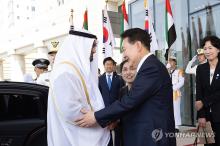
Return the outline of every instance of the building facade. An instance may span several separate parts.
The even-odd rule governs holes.
[[[4,80],[23,81],[23,75],[28,73],[29,74],[35,75],[33,67],[31,64],[35,58],[47,58],[47,52],[52,46],[50,42],[53,41],[60,41],[58,48],[62,45],[63,40],[68,33],[70,27],[69,20],[70,14],[70,10],[73,9],[74,11],[74,24],[75,28],[82,28],[84,11],[88,8],[88,13],[89,31],[97,35],[97,36],[100,41],[99,46],[100,50],[98,55],[102,56],[102,41],[103,37],[102,32],[102,11],[106,4],[104,0],[100,0],[95,6],[92,1],[64,0],[50,0],[46,1],[42,0],[26,0],[28,3],[22,3],[17,0],[6,0],[8,1],[1,0],[0,4],[4,5],[4,9],[0,15],[0,21],[5,23],[0,25],[0,32],[1,30],[0,39],[0,79]],[[109,15],[112,22],[113,31],[115,32],[115,36],[118,44],[119,44],[119,33],[120,23],[118,13],[116,12],[118,9],[118,2],[113,0],[107,3],[107,9],[110,10]],[[114,52],[115,59],[119,62],[121,61],[121,56],[119,52],[119,49],[115,49]],[[102,62],[102,57],[100,57],[99,66],[103,67]]]

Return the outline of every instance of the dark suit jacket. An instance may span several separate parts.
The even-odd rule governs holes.
[[[124,145],[127,146],[175,146],[176,144],[175,138],[166,138],[165,133],[176,131],[175,130],[174,118],[173,111],[173,107],[172,84],[168,72],[165,66],[153,55],[150,55],[144,62],[138,72],[131,88],[128,96],[124,96],[120,101],[116,101],[111,105],[99,111],[95,112],[95,117],[98,123],[103,127],[107,126],[110,122],[123,117],[124,123],[123,121],[124,139]],[[157,132],[163,132],[163,137],[162,135]]]
[[[210,67],[208,62],[200,65],[197,67],[196,80],[196,100],[200,100],[203,102],[204,106],[198,113],[198,117],[201,118],[205,118],[208,120],[210,120],[210,115],[211,117],[213,122],[220,122],[220,113],[219,115],[220,107],[220,60],[219,60],[214,73],[213,79],[211,85],[210,84]],[[211,111],[210,113],[210,109],[211,107]]]
[[[113,74],[111,88],[110,92],[109,89],[106,78],[106,74],[105,73],[99,77],[99,89],[102,95],[104,102],[105,106],[109,106],[111,104],[116,100],[119,98],[120,88],[124,86],[124,83],[122,77],[115,72]]]

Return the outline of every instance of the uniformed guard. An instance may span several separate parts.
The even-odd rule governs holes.
[[[181,124],[181,115],[180,108],[181,96],[181,92],[180,90],[182,86],[183,88],[184,82],[183,70],[181,69],[177,69],[177,60],[175,56],[170,56],[168,60],[167,68],[171,78],[173,87],[173,100],[174,110],[175,126],[178,132],[179,127]]]
[[[40,59],[35,59],[32,63],[33,67],[34,65],[34,70],[36,74],[36,78],[33,80],[35,81],[39,78],[40,74],[41,74],[48,70],[48,65],[50,64],[49,60],[42,58],[38,58]]]
[[[51,42],[51,43],[53,47],[52,48],[48,53],[48,57],[50,62],[51,70],[50,70],[41,74],[37,80],[37,84],[46,85],[44,86],[49,86],[49,80],[51,71],[52,70],[55,58],[56,55],[58,50],[57,47],[59,43],[58,41],[55,41]]]
[[[199,65],[200,64],[206,63],[206,58],[204,54],[204,50],[202,48],[198,48],[200,49],[197,49],[197,55],[195,55],[192,59],[192,61],[191,59],[187,65],[185,72],[188,74],[191,74],[196,75],[196,70],[198,65],[194,65],[193,67],[193,65],[198,58]]]

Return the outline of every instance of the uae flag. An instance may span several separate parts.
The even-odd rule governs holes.
[[[206,36],[215,35],[216,35],[216,34],[215,27],[216,29],[213,16],[212,7],[208,5],[206,9]]]
[[[129,29],[128,17],[126,9],[125,0],[124,0],[121,6],[121,12],[122,12],[120,24],[120,34],[122,34],[125,30]],[[120,52],[122,52],[122,38],[120,41]]]
[[[116,45],[115,40],[114,38],[112,29],[110,21],[106,8],[103,11],[103,49],[102,53],[104,54],[104,58],[108,57],[112,57],[113,55],[113,49]]]
[[[84,13],[84,15],[83,28],[86,30],[88,30],[88,13],[87,8]]]
[[[145,14],[145,31],[146,31],[150,34],[152,39],[151,40],[150,47],[150,51],[153,53],[155,53],[156,50],[160,50],[159,49],[157,41],[155,32],[153,26],[152,21],[150,20],[153,20],[149,18],[151,18],[150,15],[151,17],[149,10],[148,4],[148,0],[144,0]]]
[[[166,8],[165,23],[165,29],[166,33],[165,31],[166,44],[166,48],[165,59],[168,60],[168,57],[169,49],[171,46],[175,41],[177,36],[176,35],[176,31],[175,29],[173,17],[171,7],[169,0],[166,0]]]

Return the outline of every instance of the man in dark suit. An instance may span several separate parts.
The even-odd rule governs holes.
[[[124,83],[122,77],[115,72],[114,71],[114,67],[116,63],[111,57],[108,57],[103,60],[103,64],[105,69],[105,73],[99,77],[99,88],[102,95],[105,106],[106,107],[107,107],[113,103],[114,101],[118,100],[119,96],[120,89],[124,86]],[[115,127],[114,132],[115,130],[115,142],[114,140],[115,146],[120,146],[120,134],[119,127]],[[111,141],[110,143],[112,143]]]
[[[135,79],[133,83],[128,96],[124,96],[120,101],[117,100],[109,106],[95,113],[91,111],[81,110],[85,115],[74,122],[78,125],[82,127],[86,127],[95,126],[97,123],[103,127],[105,127],[112,122],[122,117],[128,122],[123,123],[123,141],[125,146],[175,146],[176,142],[175,137],[170,137],[165,133],[174,133],[175,129],[173,110],[172,83],[166,68],[154,55],[150,53],[150,47],[151,37],[146,31],[139,28],[134,28],[125,31],[121,36],[123,39],[123,52],[124,57],[128,59],[129,63],[133,64],[135,67],[137,64],[137,74]]]
[[[110,105],[116,100],[118,100],[120,88],[123,87],[124,83],[120,75],[119,75],[115,72],[113,72],[114,66],[115,61],[110,57],[108,57],[104,59],[103,64],[105,69],[105,73],[100,76],[99,79],[99,88],[101,93],[106,107]]]

